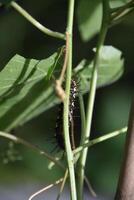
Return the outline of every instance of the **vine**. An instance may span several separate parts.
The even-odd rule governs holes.
[[[75,0],[68,0],[68,6],[66,28],[65,34],[51,30],[43,25],[32,16],[17,3],[14,1],[10,1],[9,5],[14,9],[28,21],[44,34],[49,36],[53,38],[61,40],[65,42],[65,48],[61,48],[65,50],[65,53],[63,63],[61,68],[59,77],[56,79],[54,75],[54,69],[49,68],[48,71],[43,71],[45,72],[44,76],[46,81],[48,85],[43,89],[51,96],[47,96],[53,101],[52,96],[54,92],[50,86],[49,88],[49,81],[54,80],[54,88],[59,100],[63,102],[63,134],[65,146],[65,157],[68,165],[63,165],[62,162],[56,159],[50,154],[36,146],[23,139],[11,134],[4,131],[0,131],[0,136],[6,138],[15,142],[23,145],[43,156],[59,167],[64,173],[64,177],[61,178],[54,183],[40,190],[32,195],[28,200],[31,200],[38,195],[43,192],[61,183],[60,191],[56,199],[59,200],[63,191],[66,182],[69,177],[70,195],[71,200],[82,200],[83,198],[84,181],[86,182],[89,188],[90,192],[94,196],[96,195],[91,186],[90,183],[85,175],[85,171],[88,149],[94,145],[124,133],[127,132],[127,127],[121,128],[121,129],[91,140],[90,138],[92,121],[95,99],[96,91],[98,86],[99,74],[99,69],[102,63],[102,52],[107,32],[110,27],[118,23],[122,20],[129,14],[134,11],[134,1],[132,0],[120,7],[114,8],[110,8],[110,0],[102,0],[102,13],[103,13],[101,25],[100,30],[98,34],[98,41],[96,46],[95,55],[91,65],[86,66],[86,62],[82,62],[78,67],[73,70],[73,34],[74,20]],[[83,96],[83,92],[78,94],[79,100],[81,120],[81,133],[80,144],[77,148],[72,150],[71,145],[69,133],[70,132],[69,125],[69,109],[71,80],[73,75],[80,75],[80,73],[83,73],[81,77],[88,76],[88,73],[84,74],[85,67],[89,72],[89,77],[84,80],[82,84],[87,83],[88,87],[86,88],[89,92],[87,103],[87,108],[85,108]],[[55,69],[58,64],[56,58],[61,57],[61,51],[60,54],[53,55],[52,58],[54,65],[51,66]],[[116,80],[121,76],[121,70],[119,72],[113,75],[119,75],[116,77],[112,76],[113,80],[104,81],[104,83],[111,83]],[[36,62],[31,71],[34,75],[34,69],[41,63],[36,60],[31,62]],[[65,79],[65,89],[62,88],[62,84]],[[39,109],[43,102],[43,98],[39,103]],[[121,59],[119,54],[118,59],[122,65]],[[23,62],[24,66],[27,61],[26,58]],[[35,111],[33,107],[32,108],[30,114]],[[22,84],[20,80],[18,85]],[[0,6],[4,4],[0,2]],[[27,67],[30,65],[28,63]],[[10,94],[10,87],[9,92]]]

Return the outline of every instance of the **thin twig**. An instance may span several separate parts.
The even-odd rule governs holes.
[[[89,145],[90,147],[94,145],[104,141],[110,139],[123,133],[127,132],[127,127],[125,127],[121,129],[110,133],[102,136],[94,139],[92,140],[90,140]]]
[[[113,18],[120,14],[125,10],[130,8],[134,6],[134,0],[131,1],[122,6],[114,8],[111,9],[112,16]]]
[[[127,132],[127,127],[125,127],[123,128],[118,130],[104,135],[89,141],[90,142],[85,143],[84,145],[77,148],[73,151],[75,155],[76,154],[77,154],[83,150],[83,148],[90,147],[102,142],[117,136],[121,134],[123,134]]]
[[[63,180],[61,186],[59,193],[56,199],[57,200],[59,200],[63,191],[65,185],[68,175],[68,170],[66,170]]]
[[[57,68],[59,64],[60,66],[60,62],[59,62],[62,55],[64,51],[65,46],[61,46],[63,47],[59,48],[59,51],[58,51],[56,59],[52,68],[49,69],[52,69],[48,72],[47,76],[49,77],[46,79],[50,80],[52,78],[55,83],[55,81],[56,79],[54,75],[53,75],[56,71],[57,73],[56,66]]]
[[[63,181],[63,178],[60,179],[56,181],[56,182],[45,187],[35,193],[30,196],[28,200],[31,200],[38,195],[45,191],[46,191],[51,188],[57,185]]]
[[[62,83],[64,79],[65,72],[66,72],[68,57],[69,43],[69,35],[67,31],[66,33],[66,41],[65,54],[63,66],[61,72],[59,79],[55,80],[55,87],[56,95],[64,102],[65,97],[66,97],[64,89],[62,87]]]
[[[0,130],[0,136],[1,136],[5,138],[9,139],[15,142],[15,143],[19,143],[35,151],[46,158],[50,160],[56,164],[62,169],[64,170],[65,169],[63,165],[53,157],[49,154],[47,153],[43,150],[42,150],[38,147],[26,141],[25,140],[18,137],[14,135],[8,133],[2,132]]]
[[[124,19],[122,18],[124,18],[129,14],[134,11],[134,0],[131,1],[120,7],[111,9],[111,14],[112,12],[111,17],[111,22],[110,27],[117,24],[121,21]]]
[[[64,76],[66,71],[68,58],[69,42],[69,34],[70,33],[66,32],[66,42],[65,53],[64,62],[61,73],[59,79],[59,81],[62,85],[63,79],[64,81]]]
[[[121,14],[123,15],[121,15],[115,18],[111,21],[110,26],[111,27],[115,25],[120,23],[125,17],[126,19],[126,15],[127,16],[134,11],[134,7],[129,9],[125,12]]]
[[[35,19],[26,11],[14,1],[11,1],[10,5],[18,12],[24,17],[32,24],[42,32],[45,33],[45,34],[50,36],[53,37],[60,39],[65,40],[65,34],[59,33],[60,32],[55,32],[47,28],[40,23]]]
[[[86,176],[84,176],[84,179],[87,185],[89,191],[91,195],[91,196],[96,197],[97,197],[97,195],[94,190],[91,184]]]

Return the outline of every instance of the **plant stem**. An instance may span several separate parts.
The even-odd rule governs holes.
[[[98,41],[95,58],[94,57],[94,62],[92,76],[90,84],[90,91],[89,95],[87,111],[86,120],[86,124],[84,136],[84,143],[88,141],[88,139],[90,136],[91,126],[93,110],[95,98],[97,81],[98,73],[99,61],[100,55],[100,51],[102,46],[104,42],[105,37],[107,32],[110,15],[109,16],[110,12],[109,1],[107,0],[103,0],[103,15],[102,24],[99,36]],[[82,152],[80,158],[78,162],[78,173],[79,175],[77,183],[78,199],[81,200],[83,199],[83,193],[84,177],[84,173],[86,161],[88,150],[88,148],[85,148]]]
[[[111,27],[119,23],[127,16],[134,11],[134,7],[129,9],[128,9],[125,11],[120,15],[115,18],[112,19],[110,26]]]
[[[116,13],[118,15],[119,14],[126,9],[130,8],[134,6],[134,0],[131,1],[122,6],[114,8],[111,8],[111,11],[113,18]]]
[[[80,145],[82,145],[84,141],[83,140],[84,137],[83,136],[85,128],[86,118],[85,113],[85,109],[84,102],[82,94],[79,94],[79,102],[80,108],[81,122],[81,138]]]
[[[63,190],[65,186],[66,181],[68,177],[68,170],[66,170],[65,173],[65,175],[64,175],[62,183],[60,189],[59,193],[56,199],[57,200],[59,200],[63,191]]]
[[[123,133],[126,133],[127,131],[127,127],[125,127],[121,129],[108,134],[102,136],[97,138],[90,141],[89,142],[89,147],[93,146],[94,145],[102,142],[106,140],[110,139]]]
[[[65,93],[64,89],[62,87],[62,83],[64,79],[65,74],[67,66],[68,58],[68,52],[69,40],[69,36],[67,32],[66,33],[66,40],[65,53],[63,66],[59,77],[56,81],[55,79],[55,90],[56,94],[59,98],[60,100],[64,102],[65,96],[66,96]]]
[[[79,144],[80,147],[83,146],[84,140],[84,134],[86,121],[85,110],[84,102],[83,97],[83,95],[81,94],[78,95],[79,99],[80,110],[81,122],[81,131],[80,146]],[[77,154],[77,157],[75,154],[75,162],[76,164],[79,159],[80,155],[81,154]],[[76,165],[76,172],[79,172],[79,165]],[[76,173],[76,177],[78,180],[79,174],[79,173]],[[82,148],[80,152],[83,150]],[[79,148],[78,146],[77,150]],[[76,150],[75,148],[74,152]]]
[[[85,175],[84,179],[90,193],[92,197],[97,197],[97,195],[92,187],[92,186],[87,177]]]
[[[68,50],[69,40],[69,36],[67,32],[66,35],[66,45],[65,54],[64,61],[62,69],[60,76],[58,80],[59,80],[59,81],[61,85],[64,79],[65,74],[67,66],[68,54]]]
[[[112,26],[120,22],[121,20],[122,22],[122,19],[132,12],[134,11],[134,0],[131,1],[124,5],[123,6],[111,9],[111,22],[110,26]]]
[[[64,170],[65,168],[64,166],[50,155],[44,151],[42,150],[38,147],[26,141],[25,140],[15,136],[16,135],[8,134],[10,133],[1,132],[0,130],[0,136],[4,137],[5,138],[9,139],[16,143],[19,143],[35,151],[46,158],[50,160],[56,164],[62,169]]]
[[[35,19],[27,12],[20,6],[15,2],[13,1],[9,4],[24,17],[32,24],[42,32],[46,34],[47,35],[51,36],[52,37],[64,40],[66,39],[65,34],[59,33],[60,32],[55,32],[47,28],[40,23]]]
[[[97,144],[112,138],[118,136],[119,135],[127,132],[127,127],[125,127],[119,130],[117,130],[115,131],[104,135],[89,141],[90,142],[85,143],[84,145],[79,147],[73,151],[74,153],[75,154],[80,153],[84,148],[89,147],[90,147]]]
[[[66,78],[66,87],[65,91],[66,93],[66,97],[64,101],[64,109],[63,116],[64,134],[65,146],[67,158],[68,168],[69,173],[70,185],[71,199],[73,200],[77,200],[76,190],[75,177],[74,166],[73,153],[71,147],[69,133],[69,118],[68,120],[69,114],[69,105],[70,93],[70,89],[72,70],[72,44],[73,26],[74,6],[74,0],[68,0],[69,5],[68,10],[67,28],[66,31],[68,34],[68,55],[67,69]]]
[[[43,192],[48,191],[46,190],[50,189],[55,186],[59,184],[63,181],[63,178],[60,179],[56,181],[56,182],[45,187],[39,190],[35,193],[30,196],[28,200],[31,200],[36,197]]]

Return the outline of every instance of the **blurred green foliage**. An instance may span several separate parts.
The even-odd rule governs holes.
[[[123,52],[125,59],[125,71],[123,77],[117,82],[109,86],[97,90],[96,101],[93,120],[92,133],[92,137],[97,137],[101,135],[123,127],[123,126],[127,125],[130,105],[133,93],[133,89],[134,79],[133,80],[134,66],[133,60],[134,28],[133,24],[134,18],[134,12],[118,25],[109,29],[105,43],[107,45],[111,45],[119,49]],[[14,10],[10,8],[0,7],[0,65],[1,69],[16,53],[28,58],[30,57],[38,59],[42,59],[49,56],[59,48],[63,43],[63,42],[44,35],[35,28]],[[115,191],[122,154],[124,142],[124,136],[121,136],[93,147],[89,151],[89,155],[87,165],[87,173],[97,191],[107,193],[114,193]],[[15,146],[24,160],[20,161],[12,162],[6,165],[3,164],[1,158],[0,167],[0,172],[1,182],[14,181],[20,182],[32,180],[53,182],[52,181],[61,174],[60,170],[54,168],[52,171],[48,171],[47,166],[47,161],[42,158],[38,155],[22,146],[16,145]],[[67,1],[63,0],[48,0],[30,1],[23,0],[17,2],[43,24],[52,29],[57,31],[64,32],[67,12]],[[54,133],[57,108],[53,108],[16,130],[16,134],[40,146],[44,149],[49,149],[51,153],[54,146],[52,143],[51,138]],[[73,63],[75,67],[83,58],[92,58],[93,55],[92,50],[96,45],[97,37],[87,42],[83,42],[78,29],[76,15],[75,15],[74,38],[74,59]],[[0,139],[0,152],[3,152],[8,146],[6,139]],[[85,95],[85,103],[87,97]]]

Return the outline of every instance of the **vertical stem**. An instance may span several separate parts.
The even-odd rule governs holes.
[[[126,137],[126,141],[124,153],[124,157],[122,165],[122,168],[120,174],[119,181],[115,198],[115,200],[133,200],[134,198],[134,100],[133,98],[129,120],[128,129]]]
[[[67,23],[67,27],[66,31],[69,37],[68,46],[68,59],[67,66],[66,83],[66,97],[64,101],[64,110],[63,117],[64,131],[64,135],[66,151],[67,156],[68,168],[69,173],[70,185],[71,199],[73,200],[77,200],[76,188],[75,179],[74,164],[73,157],[73,153],[71,147],[70,139],[69,134],[69,118],[68,120],[69,112],[69,107],[70,89],[71,80],[72,68],[72,44],[73,26],[74,6],[74,0],[69,0],[68,17]]]
[[[107,0],[103,0],[103,16],[101,28],[99,36],[98,41],[96,52],[94,60],[94,64],[93,68],[92,77],[90,84],[90,90],[88,101],[87,111],[86,120],[86,125],[84,135],[83,143],[84,143],[88,142],[90,135],[92,119],[94,103],[95,99],[96,89],[98,73],[98,70],[100,58],[100,51],[102,46],[104,42],[108,27],[109,19],[109,1]],[[86,161],[88,150],[88,148],[85,148],[82,152],[77,166],[78,172],[78,179],[77,184],[78,200],[82,200],[83,198],[83,193],[84,177],[84,173]]]
[[[56,199],[56,200],[60,200],[60,198],[62,194],[63,190],[65,186],[66,181],[68,177],[68,170],[66,170],[65,173],[65,175],[64,175],[62,183],[60,189],[59,193]]]
[[[85,112],[84,100],[82,94],[79,94],[79,102],[80,108],[81,122],[81,136],[80,147],[83,143],[83,139],[84,137],[83,136],[85,128],[85,124],[86,120],[84,119],[86,119]]]

